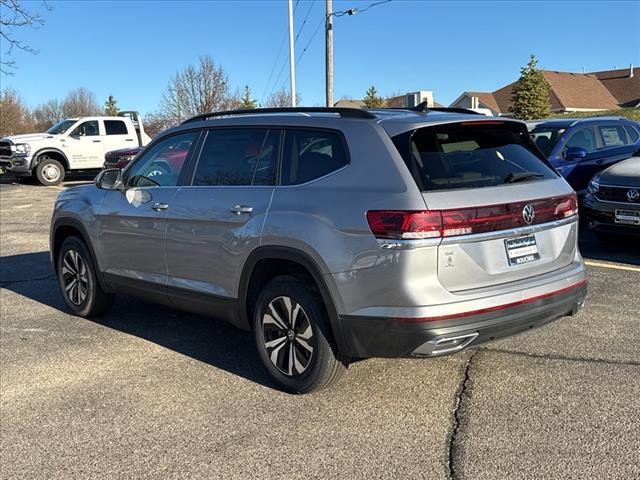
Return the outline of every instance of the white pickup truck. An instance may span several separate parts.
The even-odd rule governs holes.
[[[72,170],[90,170],[103,168],[106,152],[123,148],[138,146],[144,146],[150,142],[150,138],[145,133],[141,118],[137,112],[128,111],[119,113],[116,117],[96,116],[62,120],[44,133],[28,134],[11,136],[0,139],[0,165],[7,171],[20,176],[35,176],[42,185],[57,185],[63,180],[66,172]]]

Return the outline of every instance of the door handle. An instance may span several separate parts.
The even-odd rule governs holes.
[[[134,141],[134,139],[127,139],[124,141],[130,142]]]
[[[253,210],[253,207],[241,205],[237,205],[232,208],[229,210],[233,213],[234,213],[238,215],[245,214],[251,214]]]
[[[100,140],[93,140],[93,143],[99,143],[102,141]]]
[[[155,202],[151,208],[153,209],[153,210],[158,212],[167,210],[169,206],[170,205],[166,204],[157,202],[156,203]]]

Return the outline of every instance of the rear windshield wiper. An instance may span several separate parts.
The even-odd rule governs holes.
[[[508,173],[504,179],[504,183],[514,183],[518,182],[532,178],[541,177],[545,175],[543,173],[535,172],[518,172],[514,173]]]

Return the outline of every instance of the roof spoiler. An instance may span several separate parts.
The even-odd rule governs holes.
[[[286,113],[331,113],[340,115],[341,118],[346,118],[372,119],[377,118],[371,113],[362,109],[341,107],[281,107],[279,108],[266,108],[246,109],[232,110],[213,112],[197,115],[182,122],[182,124],[198,121],[206,120],[212,118],[228,116],[265,114]]]

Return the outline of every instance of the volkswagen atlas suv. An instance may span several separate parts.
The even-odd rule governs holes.
[[[160,135],[124,169],[102,170],[93,185],[71,188],[59,194],[52,217],[50,243],[51,257],[65,303],[75,315],[90,317],[107,312],[117,293],[133,295],[188,311],[213,316],[252,332],[262,363],[278,385],[289,392],[304,393],[330,386],[354,359],[373,357],[435,357],[536,327],[580,310],[586,295],[585,267],[577,247],[578,217],[576,194],[535,147],[524,123],[509,119],[488,119],[471,111],[427,109],[421,106],[413,110],[365,110],[342,108],[261,109],[200,115]],[[185,159],[165,169],[167,154],[180,155]]]

